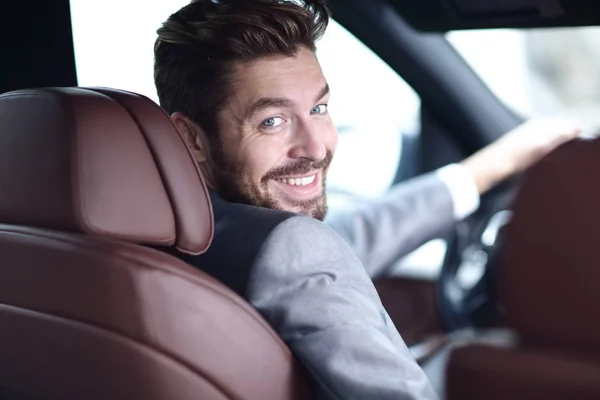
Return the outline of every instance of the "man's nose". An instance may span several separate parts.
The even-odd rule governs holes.
[[[323,138],[325,133],[309,121],[307,122],[303,122],[299,124],[296,134],[295,142],[290,155],[291,158],[304,158],[316,161],[321,161],[326,157],[327,151]]]

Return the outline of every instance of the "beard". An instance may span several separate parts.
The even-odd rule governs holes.
[[[213,155],[214,163],[216,167],[214,175],[215,187],[220,196],[226,200],[232,202],[298,213],[323,221],[327,212],[327,202],[325,190],[326,182],[326,174],[333,157],[332,153],[328,151],[324,159],[317,161],[302,159],[284,166],[274,168],[270,170],[257,182],[253,181],[250,177],[245,174],[245,166],[242,162],[238,162],[226,159],[223,154],[222,147],[217,146]],[[297,175],[309,173],[316,170],[322,170],[322,187],[321,194],[310,200],[279,199],[269,190],[268,181],[284,176]]]

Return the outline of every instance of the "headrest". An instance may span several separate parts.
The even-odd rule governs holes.
[[[157,104],[142,96],[128,92],[99,88],[47,88],[15,91],[0,95],[0,223],[22,225],[97,235],[148,245],[174,246],[186,253],[201,254],[209,246],[213,231],[213,216],[206,186],[190,151],[168,117]]]
[[[506,241],[501,256],[498,273],[501,294],[506,310],[508,324],[523,334],[532,337],[563,342],[568,346],[600,347],[600,321],[595,310],[600,301],[600,164],[600,139],[574,141],[563,146],[549,155],[525,174],[520,191],[515,201],[513,218],[507,229]]]

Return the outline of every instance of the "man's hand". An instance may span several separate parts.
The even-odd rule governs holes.
[[[523,171],[561,145],[578,137],[581,133],[581,129],[578,124],[568,120],[548,117],[539,117],[530,120],[509,132],[493,143],[461,162],[472,174],[481,195],[501,181],[512,175]]]

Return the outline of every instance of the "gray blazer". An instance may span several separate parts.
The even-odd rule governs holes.
[[[289,346],[308,371],[317,399],[368,399],[372,400],[433,399],[437,397],[423,372],[414,360],[382,305],[370,278],[379,274],[393,261],[447,229],[453,223],[452,202],[446,186],[431,174],[396,187],[384,198],[331,223],[335,231],[326,225],[309,217],[293,216],[283,220],[265,237],[251,266],[243,295],[266,319]]]

